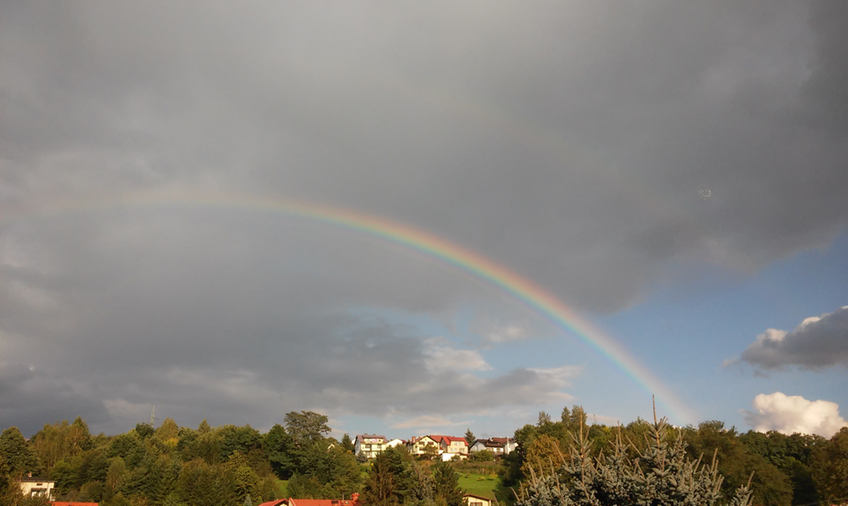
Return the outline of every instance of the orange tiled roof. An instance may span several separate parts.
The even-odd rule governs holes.
[[[295,498],[281,499],[260,504],[259,506],[362,506],[358,498],[358,494],[354,494],[353,500],[323,499],[297,499]]]

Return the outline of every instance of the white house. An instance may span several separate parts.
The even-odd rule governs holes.
[[[386,447],[389,448],[394,448],[394,447],[406,445],[406,441],[396,438],[391,440],[390,440],[386,443]]]
[[[354,453],[357,455],[363,454],[368,458],[374,458],[388,447],[387,444],[388,442],[385,436],[373,434],[373,435],[365,434],[356,436]]]
[[[412,437],[407,444],[408,449],[410,454],[415,455],[423,455],[431,451],[433,455],[438,455],[442,453],[442,450],[438,441],[434,440],[431,436],[426,435],[419,437]]]
[[[463,497],[467,506],[492,506],[492,499],[485,497],[477,495],[471,494],[464,494]]]
[[[494,437],[487,439],[478,439],[472,446],[469,451],[473,453],[485,450],[491,451],[494,455],[499,456],[509,454],[517,448],[517,444],[513,438],[502,438]]]
[[[25,497],[31,497],[44,496],[48,498],[48,500],[53,500],[55,495],[55,483],[56,482],[37,477],[32,477],[30,472],[30,475],[21,479],[18,482]]]

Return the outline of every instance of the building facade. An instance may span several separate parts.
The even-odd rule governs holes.
[[[373,434],[374,435],[365,434],[356,436],[354,452],[357,456],[361,454],[368,458],[374,458],[388,447],[388,442],[385,436]]]

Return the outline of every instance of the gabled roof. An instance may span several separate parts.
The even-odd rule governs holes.
[[[478,439],[475,444],[479,443],[483,443],[487,448],[503,448],[507,444],[514,441],[510,438],[500,437],[494,437],[487,439]]]
[[[368,435],[370,434],[366,434],[362,435],[358,435],[356,436],[356,440],[361,442],[365,439],[379,439],[383,441],[381,442],[386,442],[387,440],[385,436],[381,435],[374,434]]]
[[[412,437],[409,442],[409,443],[414,444],[420,442],[426,438],[439,444],[440,440],[441,439],[434,439],[441,436],[425,435],[424,436],[416,437]]]
[[[358,494],[354,494],[354,498],[350,500],[324,499],[300,499],[290,498],[262,503],[258,506],[362,506],[358,498]]]
[[[459,442],[459,441],[467,443],[464,438],[452,436],[436,435],[429,435],[430,438],[439,443],[443,441],[447,444],[450,445],[451,442]]]

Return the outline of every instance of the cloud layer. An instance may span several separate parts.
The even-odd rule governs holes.
[[[745,420],[755,431],[764,432],[774,430],[786,434],[798,433],[815,434],[829,438],[843,427],[848,426],[848,422],[839,415],[839,406],[835,403],[823,400],[810,401],[800,396],[788,396],[780,392],[769,394],[758,394],[752,403],[753,412],[741,410]]]
[[[45,423],[91,411],[104,431],[126,430],[128,421],[144,420],[151,404],[189,425],[216,415],[212,423],[274,424],[287,411],[313,408],[371,415],[441,416],[569,399],[569,369],[547,369],[523,359],[495,368],[485,354],[537,336],[543,323],[489,284],[441,262],[388,242],[249,205],[233,208],[218,202],[198,202],[206,192],[329,203],[414,226],[486,256],[551,291],[576,309],[607,314],[634,305],[656,285],[672,283],[705,263],[743,276],[794,253],[826,244],[848,224],[846,114],[846,9],[841,2],[696,3],[674,1],[610,6],[595,2],[494,6],[487,2],[410,4],[149,2],[130,4],[37,1],[0,4],[0,349],[4,369],[0,424]],[[445,321],[471,305],[499,327],[471,329],[452,343],[432,340],[438,333],[382,317],[392,312]],[[32,389],[79,398],[66,415],[21,401]],[[33,383],[30,366],[71,390]],[[134,204],[142,193],[178,195],[178,199]],[[425,395],[442,399],[436,413],[419,402]]]
[[[799,326],[790,332],[774,329],[768,329],[762,334],[742,353],[740,360],[764,369],[776,369],[791,365],[795,365],[804,368],[820,368],[832,366],[848,366],[848,305],[829,313],[804,319]]]

